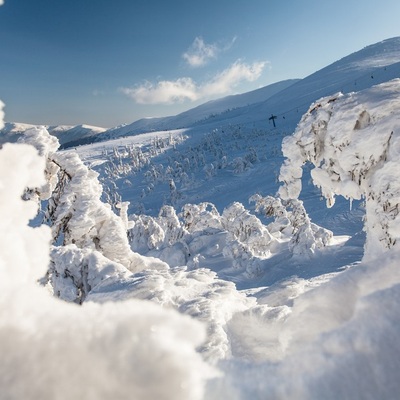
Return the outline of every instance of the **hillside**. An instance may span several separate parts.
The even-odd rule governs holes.
[[[349,55],[301,80],[284,81],[277,84],[270,85],[260,91],[255,91],[235,97],[229,97],[204,104],[173,117],[144,119],[123,127],[108,131],[98,137],[97,140],[109,139],[127,135],[154,131],[187,128],[193,125],[201,125],[209,128],[237,124],[245,124],[260,127],[274,127],[268,118],[272,115],[277,116],[276,125],[287,132],[293,131],[301,116],[311,103],[322,97],[338,92],[346,93],[361,90],[397,77],[400,73],[400,38],[396,37],[368,46],[361,50]],[[268,98],[260,99],[264,94],[267,90]]]
[[[45,126],[49,133],[54,136],[59,140],[61,147],[72,147],[81,144],[93,142],[96,136],[105,131],[104,128],[87,125],[79,125],[75,126],[63,125],[57,125],[53,126]],[[36,127],[36,125],[19,123],[6,122],[4,126],[0,131],[0,144],[8,142],[16,142],[26,130],[31,129]]]
[[[310,104],[322,97],[339,92],[347,93],[364,89],[400,76],[400,36],[368,46],[363,49],[345,57],[290,86],[266,100],[216,117],[213,123],[222,125],[239,123],[256,125],[257,127],[266,126],[273,127],[268,118],[272,115],[277,116],[276,123],[277,127],[288,132],[293,131],[301,117],[307,110]]]
[[[183,128],[191,126],[195,124],[201,123],[205,120],[212,118],[217,114],[229,112],[229,110],[240,108],[262,101],[266,100],[272,96],[299,81],[298,79],[291,79],[272,84],[256,90],[241,94],[233,95],[219,99],[210,101],[175,116],[156,118],[147,118],[136,121],[131,124],[108,130],[104,134],[99,136],[97,140],[116,138],[123,136],[154,131]]]

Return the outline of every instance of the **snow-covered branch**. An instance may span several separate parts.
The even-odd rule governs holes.
[[[301,190],[302,167],[304,163],[309,162],[315,166],[311,173],[314,183],[320,187],[329,207],[333,206],[336,194],[351,199],[366,198],[366,220],[365,229],[367,233],[366,256],[389,249],[395,245],[400,237],[400,219],[399,215],[400,192],[400,181],[398,177],[400,153],[400,121],[397,116],[400,109],[400,100],[398,95],[400,88],[400,80],[397,79],[360,92],[344,95],[340,94],[322,99],[313,104],[301,120],[294,134],[284,139],[282,147],[286,159],[281,169],[280,179],[284,184],[279,191],[283,199],[297,198]]]

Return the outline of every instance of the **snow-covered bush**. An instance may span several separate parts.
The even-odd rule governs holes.
[[[52,159],[59,166],[62,177],[54,191],[54,195],[49,203],[47,216],[52,226],[54,240],[64,245],[73,244],[80,248],[89,248],[99,251],[107,258],[124,266],[133,271],[137,271],[147,266],[142,258],[131,251],[127,236],[126,228],[121,218],[114,214],[110,206],[101,201],[102,188],[97,178],[98,174],[88,169],[74,152],[54,153]]]
[[[203,398],[205,381],[214,375],[213,370],[204,362],[196,351],[205,338],[205,330],[201,324],[177,313],[173,310],[167,310],[149,302],[134,300],[101,305],[87,302],[81,307],[54,298],[41,286],[37,285],[37,279],[44,275],[49,263],[49,248],[51,233],[49,227],[32,228],[27,225],[37,212],[37,203],[30,201],[24,201],[21,196],[26,187],[40,187],[46,183],[43,175],[45,161],[33,147],[21,144],[15,145],[6,144],[0,152],[0,204],[0,340],[0,377],[1,397],[9,399],[87,399],[134,398],[140,400],[154,399],[177,400],[199,400]],[[87,280],[93,284],[110,273],[114,274],[111,267],[103,264],[104,268],[92,275],[89,267]],[[76,256],[76,248],[69,247]]]
[[[254,202],[256,211],[263,214],[267,217],[274,217],[274,221],[268,224],[266,228],[276,239],[287,238],[289,241],[289,250],[295,255],[312,255],[316,249],[324,247],[328,245],[333,236],[332,232],[311,222],[302,201],[294,199],[283,201],[277,197],[276,198],[269,196],[263,197],[257,194],[250,197],[250,202]]]
[[[167,245],[172,245],[181,240],[188,233],[183,227],[174,208],[166,205],[161,208],[157,221],[164,231],[165,236],[164,240]]]
[[[290,235],[293,231],[291,227],[291,224],[286,206],[282,202],[282,200],[278,197],[267,196],[263,197],[259,194],[255,194],[249,198],[250,203],[255,203],[255,211],[269,218],[274,218],[274,220],[267,225],[267,229],[268,229],[270,233],[280,239],[282,232]]]
[[[120,264],[111,261],[98,252],[89,248],[80,249],[74,244],[69,245],[54,247],[51,252],[51,257],[50,266],[46,275],[46,280],[50,290],[55,296],[67,301],[82,304],[89,292],[94,288],[102,281],[110,277],[114,278],[127,276],[131,273]]]
[[[222,218],[222,223],[224,228],[227,232],[227,243],[223,250],[224,256],[232,259],[234,268],[246,271],[249,276],[253,278],[261,274],[261,259],[265,258],[270,255],[270,246],[273,239],[267,229],[258,218],[247,211],[241,203],[235,202],[223,211]]]
[[[312,223],[304,207],[303,202],[297,199],[290,200],[288,205],[293,210],[288,214],[289,216],[290,224],[292,228],[292,236],[289,243],[289,248],[294,255],[310,255],[314,253],[317,248],[325,247],[329,242],[333,236],[332,232],[315,224]]]
[[[224,209],[222,216],[223,227],[227,230],[234,240],[241,242],[250,251],[252,255],[263,257],[269,254],[271,242],[273,239],[268,230],[255,215],[252,215],[241,203],[235,202],[228,207]]]
[[[222,230],[223,228],[220,214],[216,208],[212,203],[205,202],[197,205],[193,204],[187,204],[183,206],[181,216],[184,223],[184,227],[188,232],[193,233],[199,231],[205,233],[211,233],[216,230]]]
[[[231,167],[233,168],[233,172],[236,174],[240,174],[247,170],[251,165],[252,164],[245,159],[241,157],[236,157],[231,163]]]
[[[308,161],[316,167],[310,172],[314,182],[320,188],[329,208],[333,205],[335,196],[341,195],[349,199],[366,198],[366,217],[365,228],[367,235],[365,250],[365,258],[394,247],[400,238],[400,181],[398,177],[400,153],[400,120],[393,116],[400,111],[400,100],[398,95],[400,88],[400,80],[396,79],[360,92],[324,98],[313,104],[302,119],[293,135],[284,139],[282,147],[286,160],[281,169],[280,180],[285,184],[279,189],[282,199],[298,198],[301,188],[302,165]]]
[[[78,302],[82,302],[90,289],[93,285],[87,280],[89,260],[97,259],[100,263],[115,264],[117,269],[125,267],[132,271],[138,271],[145,268],[156,268],[163,263],[158,260],[143,257],[133,252],[130,247],[127,235],[129,224],[127,220],[126,210],[127,204],[121,203],[121,218],[114,213],[109,205],[101,202],[102,188],[97,178],[98,174],[85,166],[75,152],[56,152],[58,145],[58,140],[49,135],[45,128],[28,129],[18,142],[34,145],[45,162],[45,171],[46,183],[39,188],[29,188],[25,191],[24,199],[47,200],[46,219],[52,230],[53,244],[58,247],[51,253],[53,257],[43,283],[47,283],[50,289],[55,295],[67,300]],[[70,250],[72,245],[76,247],[75,251]],[[106,260],[100,262],[101,256]]]
[[[148,252],[149,250],[158,249],[164,244],[165,236],[164,231],[155,218],[145,215],[134,215],[130,217],[132,218],[133,226],[129,231],[129,236],[131,248],[139,253],[144,254]]]

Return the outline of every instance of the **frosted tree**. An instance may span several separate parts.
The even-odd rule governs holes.
[[[294,255],[312,255],[316,249],[324,247],[328,244],[333,236],[332,232],[313,223],[311,221],[301,200],[293,199],[288,203],[292,210],[289,214],[290,225],[292,229],[292,236],[289,243],[289,248]]]
[[[174,208],[165,204],[161,209],[158,216],[157,221],[159,225],[164,231],[164,241],[165,245],[172,245],[182,240],[186,236],[187,232],[182,225],[178,217]]]
[[[282,147],[286,160],[281,169],[280,180],[285,184],[279,189],[283,199],[296,199],[301,191],[302,165],[308,161],[315,167],[310,173],[314,182],[321,190],[322,194],[327,200],[327,207],[333,207],[336,195],[341,195],[349,199],[365,199],[366,207],[366,220],[365,227],[367,238],[364,257],[368,259],[397,245],[400,237],[400,219],[399,214],[400,192],[400,183],[398,178],[400,145],[399,132],[399,119],[392,117],[400,111],[398,92],[400,88],[400,80],[394,80],[360,92],[323,98],[311,106],[309,110],[302,118],[294,134],[284,139]]]
[[[235,202],[223,210],[222,218],[223,226],[232,236],[232,238],[244,244],[253,255],[260,256],[265,256],[269,254],[269,248],[270,244],[273,239],[268,230],[255,215],[253,215],[247,210],[244,207],[241,203]]]
[[[274,217],[274,221],[267,225],[267,229],[274,237],[281,238],[289,238],[289,250],[296,255],[312,255],[316,249],[324,247],[328,245],[333,236],[332,232],[311,222],[302,201],[294,199],[283,201],[279,198],[275,198],[270,196],[263,197],[259,195],[255,195],[250,198],[250,201],[255,203],[255,210],[263,214],[268,217]]]
[[[98,174],[85,166],[75,152],[56,152],[58,145],[58,140],[49,135],[45,128],[36,128],[28,131],[20,138],[20,142],[35,145],[46,164],[45,174],[47,183],[39,188],[29,188],[26,194],[31,197],[33,193],[40,200],[48,200],[45,216],[47,222],[50,226],[54,245],[65,248],[61,251],[54,251],[52,260],[47,275],[47,280],[53,288],[67,285],[72,281],[75,285],[75,301],[81,301],[87,293],[88,258],[92,253],[100,256],[122,269],[126,268],[131,271],[139,271],[152,265],[156,267],[160,262],[142,257],[131,250],[127,235],[126,204],[121,205],[123,218],[116,215],[108,204],[103,203],[100,199],[102,194],[102,187],[97,178]],[[68,267],[68,259],[81,260],[82,264],[74,264],[73,273]],[[66,291],[56,290],[55,295],[65,295],[69,301],[72,297]],[[78,258],[77,253],[82,253]],[[62,257],[57,256],[62,253]]]
[[[222,253],[233,260],[233,266],[238,269],[244,269],[249,276],[254,277],[261,273],[261,260],[270,255],[270,246],[274,239],[270,234],[267,229],[258,218],[247,211],[241,203],[235,202],[225,209],[222,215],[222,221],[224,229],[228,232],[227,243]]]
[[[273,218],[274,220],[267,225],[267,229],[268,229],[270,233],[280,238],[282,233],[291,234],[292,232],[291,224],[286,207],[282,202],[282,200],[278,197],[267,196],[263,197],[259,194],[255,194],[248,200],[252,203],[255,203],[255,212],[262,214],[268,218]]]
[[[231,165],[235,174],[240,174],[244,172],[249,166],[249,164],[246,160],[241,157],[236,157],[231,163]]]
[[[205,202],[197,205],[191,204],[187,204],[183,206],[182,211],[180,215],[183,221],[184,225],[184,229],[191,233],[198,232],[198,231],[206,233],[208,232],[211,233],[216,231],[214,230],[223,230],[223,228],[220,214],[216,208],[212,203]]]
[[[150,216],[144,215],[137,216],[132,216],[133,226],[130,228],[129,233],[130,243],[133,250],[142,253],[147,253],[149,250],[160,249],[164,243],[165,235],[163,228],[157,223],[156,219]]]

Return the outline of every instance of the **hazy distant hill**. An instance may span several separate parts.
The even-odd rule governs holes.
[[[75,126],[63,125],[56,125],[54,126],[45,126],[50,134],[57,137],[61,145],[61,148],[70,147],[80,144],[87,143],[94,141],[95,136],[105,131],[105,128],[87,125],[79,125]],[[36,125],[22,123],[6,122],[4,128],[0,132],[0,144],[7,142],[13,142],[17,141],[19,136],[26,130],[38,126]]]

